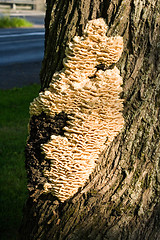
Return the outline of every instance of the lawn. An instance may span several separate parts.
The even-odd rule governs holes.
[[[0,28],[12,28],[27,27],[32,27],[33,25],[33,24],[25,19],[15,17],[11,18],[6,16],[2,17],[0,17]]]
[[[27,185],[25,168],[24,163],[24,150],[28,131],[27,127],[29,119],[29,104],[38,94],[40,87],[37,83],[36,84],[22,88],[16,88],[9,90],[0,90],[0,210],[0,228],[1,240],[15,240],[22,216],[22,209],[27,197]]]

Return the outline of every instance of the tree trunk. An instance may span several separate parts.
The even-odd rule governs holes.
[[[160,143],[159,138],[160,134],[159,117],[160,95],[160,64],[159,60],[160,48],[159,14],[160,10],[160,0],[78,0],[48,0],[45,24],[46,29],[45,44],[45,54],[41,74],[41,90],[48,87],[54,73],[62,69],[62,62],[66,45],[75,35],[82,35],[87,21],[96,18],[103,17],[109,27],[106,36],[123,35],[124,45],[124,50],[120,60],[117,65],[123,78],[123,92],[121,96],[124,100],[124,112],[125,126],[121,132],[105,150],[102,154],[94,171],[84,185],[74,196],[63,203],[50,194],[43,194],[42,184],[45,180],[42,174],[41,162],[43,161],[40,144],[47,142],[52,134],[60,134],[65,123],[65,114],[52,120],[44,114],[32,117],[30,123],[30,136],[27,143],[26,152],[26,167],[28,175],[28,181],[29,197],[24,210],[24,215],[20,230],[20,240],[62,239],[69,240],[95,239],[93,240],[132,239],[139,240],[143,239],[154,240],[160,239],[160,204],[159,197],[160,189],[159,185],[160,181]]]

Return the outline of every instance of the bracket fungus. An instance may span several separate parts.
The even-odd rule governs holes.
[[[76,36],[73,39],[68,45],[66,49],[66,57],[63,61],[64,67],[61,72],[55,73],[50,84],[49,88],[39,94],[30,105],[30,115],[38,115],[44,112],[45,114],[53,117],[63,111],[68,115],[67,125],[63,128],[64,132],[63,136],[52,135],[49,141],[41,145],[42,151],[46,160],[50,162],[50,168],[44,169],[43,173],[47,180],[44,186],[44,192],[51,193],[59,198],[62,202],[74,195],[77,191],[79,187],[82,187],[95,167],[95,163],[105,146],[110,143],[123,127],[124,121],[122,114],[123,105],[123,101],[119,96],[121,90],[122,79],[119,70],[115,67],[111,68],[119,59],[123,50],[123,40],[121,36],[111,37],[106,37],[106,33],[107,27],[104,20],[101,18],[89,21],[82,37]]]

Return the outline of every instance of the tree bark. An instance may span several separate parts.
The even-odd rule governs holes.
[[[159,20],[160,0],[154,0],[78,0],[48,0],[45,24],[46,31],[45,42],[45,54],[41,74],[41,91],[48,87],[54,73],[62,69],[62,62],[66,45],[75,35],[82,35],[83,31],[88,20],[103,17],[109,27],[106,36],[121,35],[124,40],[124,50],[120,60],[117,65],[123,78],[123,92],[121,96],[124,100],[124,112],[125,125],[122,131],[113,141],[102,154],[94,171],[85,185],[71,198],[63,203],[50,194],[44,195],[42,188],[44,178],[42,174],[41,163],[43,158],[39,144],[47,142],[52,134],[60,134],[66,121],[65,113],[51,119],[43,113],[39,117],[33,116],[30,121],[31,133],[26,146],[26,167],[28,175],[28,182],[29,196],[24,211],[24,215],[20,230],[20,235],[19,239],[24,240],[60,239],[71,240],[91,239],[98,240],[138,239],[155,240],[160,239],[160,203],[159,199],[160,189],[159,185],[160,181],[160,138],[159,113],[160,99],[160,63],[159,59],[160,49],[160,35]]]

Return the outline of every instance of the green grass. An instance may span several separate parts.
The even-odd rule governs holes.
[[[33,25],[33,24],[25,19],[19,18],[13,17],[15,18],[5,17],[0,17],[0,28],[12,28],[27,27],[32,27]]]
[[[1,240],[15,240],[22,216],[22,209],[24,204],[27,197],[27,188],[26,175],[24,161],[24,150],[26,142],[28,131],[27,127],[29,119],[29,104],[38,93],[40,86],[35,84],[35,85],[28,86],[23,88],[17,88],[9,90],[0,90],[0,210],[0,228]]]

